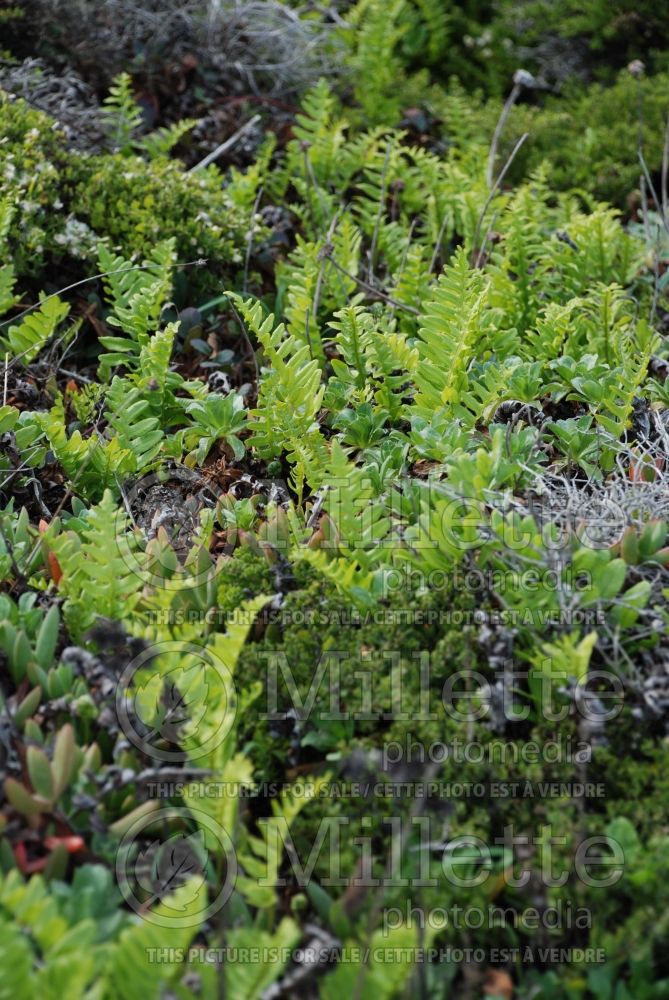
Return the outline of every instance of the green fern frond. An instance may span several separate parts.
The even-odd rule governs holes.
[[[460,248],[431,292],[419,320],[419,347],[420,361],[414,378],[417,394],[412,412],[429,420],[438,409],[454,407],[467,387],[467,371],[473,359],[476,345],[481,335],[481,315],[488,293],[487,283],[479,271],[470,269],[464,250]]]
[[[105,273],[104,283],[107,299],[113,311],[107,319],[109,325],[120,328],[128,338],[100,336],[100,343],[112,352],[100,356],[100,373],[104,378],[114,365],[135,367],[138,361],[139,349],[158,328],[161,314],[171,292],[172,284],[172,268],[176,261],[175,238],[172,237],[156,245],[141,269],[134,268],[131,262],[101,246],[98,253],[100,270]]]
[[[271,367],[262,371],[257,406],[251,413],[251,443],[263,457],[270,458],[278,456],[294,442],[310,438],[318,429],[317,416],[321,406],[324,388],[321,384],[321,372],[316,360],[311,358],[308,346],[287,333],[284,323],[276,325],[273,314],[264,317],[261,303],[231,295],[249,328],[259,341]]]
[[[63,400],[59,396],[50,411],[35,413],[34,420],[45,435],[56,459],[69,479],[75,494],[92,499],[100,498],[106,488],[116,488],[118,481],[122,481],[135,471],[137,459],[130,449],[121,447],[117,436],[105,441],[98,433],[85,439],[78,428],[68,437]]]
[[[297,795],[290,788],[279,797],[271,799],[272,815],[258,821],[259,834],[248,834],[238,854],[241,865],[246,874],[238,878],[237,887],[247,901],[261,909],[272,908],[277,904],[277,885],[284,848],[292,825],[309,801],[317,797],[319,789],[326,779],[316,779],[312,785],[305,785]]]
[[[147,467],[160,450],[163,439],[163,432],[158,416],[152,415],[149,403],[138,388],[131,386],[127,380],[115,376],[106,395],[106,409],[105,414],[109,428],[115,432],[114,436],[122,452],[131,452],[135,459],[133,472],[141,472]]]
[[[206,912],[208,887],[205,878],[195,877],[161,897],[157,905],[152,906],[144,919],[138,918],[136,922],[121,931],[116,946],[109,950],[102,981],[105,991],[103,995],[111,1000],[150,998],[159,996],[169,983],[178,981],[183,972],[183,960],[178,957],[184,954],[199,931],[202,921],[202,914]],[[162,955],[165,947],[170,957],[166,962],[153,960],[156,954]]]
[[[142,113],[134,95],[131,76],[126,72],[121,72],[114,80],[110,87],[108,96],[103,100],[103,115],[108,133],[116,149],[125,154],[132,152],[134,136],[142,125]]]
[[[139,139],[135,144],[137,148],[148,155],[150,159],[154,160],[167,157],[175,146],[198,124],[198,120],[187,118],[158,129]]]
[[[40,352],[69,313],[71,307],[57,296],[51,296],[44,299],[39,308],[31,311],[19,325],[10,326],[6,338],[0,339],[0,353],[8,352],[12,358],[20,358],[24,364],[29,364]]]
[[[64,614],[73,634],[80,635],[100,616],[121,620],[129,619],[139,599],[144,583],[141,570],[143,557],[132,534],[128,532],[128,517],[117,505],[110,490],[106,490],[99,504],[90,508],[85,517],[80,533],[70,530],[54,536],[50,541],[50,545],[58,560],[62,573],[58,586],[61,594],[65,597]]]

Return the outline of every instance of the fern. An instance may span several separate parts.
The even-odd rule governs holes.
[[[131,77],[125,71],[116,77],[110,88],[109,93],[103,101],[103,114],[108,132],[116,149],[125,154],[130,153],[133,148],[133,138],[142,125],[142,112],[134,96]]]
[[[49,412],[34,414],[35,422],[45,435],[56,458],[78,493],[84,497],[99,498],[105,489],[116,485],[118,479],[124,480],[135,469],[135,459],[131,451],[121,447],[117,438],[106,441],[98,434],[86,439],[77,429],[68,437],[63,400],[58,398]]]
[[[360,305],[352,305],[336,313],[336,319],[329,324],[336,332],[335,343],[344,360],[333,359],[331,363],[337,382],[347,390],[347,401],[362,402],[369,396],[373,396],[378,406],[385,410],[393,421],[399,419],[403,406],[403,398],[409,380],[414,373],[418,362],[418,350],[409,345],[405,337],[395,332],[387,321],[378,322]]]
[[[0,880],[0,953],[2,957],[3,979],[0,985],[0,995],[3,999],[43,997],[54,1000],[66,995],[74,1000],[83,1000],[87,989],[102,964],[103,951],[96,943],[96,926],[92,919],[82,919],[70,926],[60,912],[56,898],[48,892],[43,879],[36,875],[25,885],[15,869]]]
[[[3,261],[0,265],[0,316],[5,313],[19,300],[13,291],[16,280],[15,270],[12,264],[4,262],[9,255],[7,241],[9,231],[13,216],[13,208],[8,198],[0,198],[0,257]]]
[[[635,398],[646,375],[650,356],[649,350],[643,350],[638,356],[627,359],[626,365],[616,370],[613,385],[604,386],[601,400],[595,414],[598,424],[617,440],[629,429]]]
[[[541,202],[537,192],[528,184],[519,190],[509,203],[502,221],[504,235],[501,250],[494,255],[492,303],[497,306],[497,300],[501,300],[506,314],[506,325],[516,330],[521,340],[534,324],[540,305],[539,295],[544,271],[550,267],[550,259],[546,260],[544,223],[541,211]]]
[[[38,991],[33,970],[33,952],[29,940],[17,923],[2,916],[0,920],[0,962],[4,971],[2,984],[0,984],[0,999],[5,1000],[32,1000]]]
[[[487,361],[473,373],[467,390],[462,397],[462,405],[458,410],[458,415],[469,427],[480,421],[488,423],[501,403],[506,400],[520,398],[514,392],[512,381],[514,374],[524,366],[519,357],[512,356],[501,362],[497,360]]]
[[[256,156],[255,160],[249,167],[242,171],[234,167],[230,169],[226,193],[232,203],[247,213],[251,213],[254,208],[260,189],[270,190],[274,191],[274,174],[269,171],[276,145],[276,136],[271,131],[267,136]]]
[[[327,544],[336,553],[356,561],[365,569],[384,559],[391,523],[382,504],[375,495],[374,485],[366,470],[351,463],[342,447],[336,439],[332,444],[330,458],[323,478],[324,494],[323,509],[330,523]]]
[[[366,386],[368,373],[367,358],[375,326],[373,318],[363,307],[353,305],[336,313],[336,320],[330,322],[330,327],[336,332],[335,343],[344,361],[333,358],[332,365],[335,375],[346,384],[353,386],[360,391]]]
[[[183,960],[179,960],[179,955],[184,953],[198,933],[207,905],[207,885],[195,879],[189,879],[150,910],[146,916],[122,931],[116,944],[110,951],[102,979],[105,991],[103,995],[111,1000],[142,1000],[160,995],[167,984],[178,979],[183,972]],[[164,953],[170,956],[166,962],[162,961]],[[161,960],[155,961],[156,954],[160,954]]]
[[[318,318],[315,312],[315,295],[317,287],[321,282],[324,265],[319,262],[318,247],[315,243],[307,243],[298,236],[296,249],[285,266],[279,269],[278,282],[280,296],[282,284],[286,286],[284,310],[289,334],[308,347],[310,354],[322,364],[324,360]]]
[[[114,377],[106,396],[106,409],[105,413],[108,423],[107,432],[124,453],[130,452],[134,458],[131,472],[139,472],[145,469],[160,450],[163,439],[163,433],[158,416],[152,415],[150,405],[137,388],[132,387],[125,379]],[[115,432],[112,437],[111,430]]]
[[[201,922],[199,915],[206,909],[206,887],[191,879],[169,895],[143,918],[131,921],[114,912],[114,919],[107,922],[112,929],[124,923],[116,940],[100,941],[104,928],[90,916],[79,916],[71,904],[85,902],[81,895],[75,895],[76,890],[62,885],[49,887],[41,876],[35,875],[25,884],[17,871],[13,870],[0,879],[0,953],[3,969],[0,997],[30,1000],[36,996],[54,1000],[65,996],[74,1000],[87,1000],[93,996],[111,1000],[135,1000],[157,996],[184,968],[175,956],[186,949],[197,933]],[[155,962],[155,954],[167,948],[175,958]],[[90,890],[107,885],[106,879],[90,880]],[[99,871],[90,866],[79,871]]]
[[[370,934],[366,948],[351,946],[352,961],[338,964],[334,970],[324,978],[320,991],[320,1000],[338,1000],[343,996],[358,996],[363,1000],[391,1000],[412,987],[408,985],[414,966],[411,956],[415,952],[419,938],[417,930],[412,926],[399,925],[389,929],[379,929]],[[384,961],[384,954],[393,954],[393,962]]]
[[[11,357],[21,359],[25,365],[33,361],[51,338],[70,311],[70,307],[57,296],[51,296],[44,299],[38,309],[32,310],[19,325],[10,325],[6,338],[0,338],[0,353],[8,352]],[[75,328],[70,333],[70,337],[74,334]]]
[[[356,561],[349,557],[330,555],[321,549],[307,548],[299,550],[295,555],[298,560],[309,563],[317,572],[335,586],[339,592],[351,600],[356,607],[367,608],[373,607],[382,592],[382,588],[376,586],[377,578],[373,572],[363,569]]]
[[[300,940],[301,930],[293,919],[284,916],[272,933],[256,928],[248,928],[241,927],[232,930],[228,936],[230,946],[249,955],[250,961],[242,963],[227,963],[224,967],[226,994],[232,997],[243,997],[247,1000],[261,1000],[273,983],[278,980],[287,963],[290,952]]]
[[[400,100],[398,82],[403,78],[402,62],[397,53],[397,47],[410,26],[401,22],[406,13],[406,0],[393,0],[387,3],[380,3],[376,0],[359,0],[347,17],[351,26],[350,42],[354,49],[352,64],[356,82],[355,89],[356,100],[361,107],[366,120],[374,123],[396,121],[400,111]]]
[[[419,245],[412,245],[408,250],[396,273],[391,294],[395,301],[410,307],[415,310],[419,310],[429,293],[430,280],[429,265],[425,249]],[[401,329],[406,333],[414,335],[417,330],[417,321],[408,311],[400,310],[398,319]]]
[[[0,315],[6,313],[18,300],[18,296],[15,295],[14,290],[16,279],[15,270],[11,264],[4,264],[0,266]]]
[[[183,402],[176,394],[178,390],[194,388],[194,384],[185,382],[182,376],[170,368],[174,343],[178,328],[176,323],[171,323],[156,333],[140,348],[137,369],[127,376],[128,380],[137,387],[147,404],[149,412],[158,419],[162,428],[166,428],[176,423],[183,422]],[[202,387],[199,381],[195,386]]]
[[[160,128],[143,137],[135,143],[135,147],[144,152],[153,160],[167,157],[172,150],[197,123],[197,119],[183,119],[178,122]]]
[[[578,284],[572,289],[572,294],[579,294],[587,290],[591,283],[627,285],[632,280],[636,267],[637,246],[635,240],[627,234],[619,222],[619,211],[606,206],[599,206],[589,215],[580,214],[574,217],[567,227],[570,238],[579,249],[575,256],[578,262],[577,276]]]
[[[59,584],[59,592],[65,597],[64,613],[72,633],[78,636],[89,627],[98,616],[121,620],[129,618],[139,599],[143,581],[141,571],[142,554],[138,552],[134,537],[127,532],[128,518],[116,505],[111,492],[106,490],[99,504],[90,508],[86,515],[80,533],[70,529],[49,539],[49,543],[58,560],[62,575]]]
[[[551,303],[543,308],[537,317],[534,330],[528,332],[525,342],[521,347],[524,355],[531,358],[539,358],[547,360],[552,360],[560,355],[572,331],[573,325],[573,315],[579,303],[577,299],[572,299],[565,304]]]
[[[317,362],[310,357],[309,347],[287,334],[284,324],[276,325],[272,314],[264,318],[261,304],[232,295],[242,315],[251,330],[260,342],[271,367],[262,373],[257,407],[251,411],[251,443],[263,457],[270,458],[278,456],[296,442],[303,442],[319,436],[317,417],[322,401],[324,389],[321,385],[321,373]]]
[[[441,277],[424,306],[419,322],[419,348],[420,360],[414,379],[417,390],[413,412],[428,419],[439,409],[453,407],[460,399],[468,384],[467,374],[480,333],[480,318],[488,293],[488,287],[480,273],[469,268],[464,250],[460,249]]]
[[[237,888],[249,903],[261,909],[275,907],[277,902],[277,885],[284,846],[292,824],[311,799],[316,797],[324,779],[319,779],[306,786],[296,795],[290,788],[278,798],[271,799],[272,816],[259,820],[260,835],[248,834],[238,853],[240,863],[246,874],[238,877]]]
[[[438,0],[413,0],[418,13],[418,29],[413,32],[411,51],[425,52],[430,63],[436,63],[444,56],[449,40],[449,10]],[[405,39],[405,46],[408,46],[409,39]]]
[[[137,367],[140,348],[146,344],[150,335],[156,331],[162,311],[171,292],[172,281],[171,270],[175,262],[175,240],[173,236],[155,247],[141,269],[134,268],[131,262],[111,253],[103,245],[98,250],[100,271],[105,272],[104,282],[107,297],[113,313],[107,318],[108,325],[120,328],[128,338],[100,336],[100,344],[112,352],[100,356],[100,375],[105,378],[114,364],[133,368]]]
[[[345,121],[336,119],[337,102],[329,83],[322,78],[315,86],[304,95],[302,102],[302,111],[296,117],[294,132],[296,140],[289,149],[289,169],[296,168],[299,174],[305,175],[304,156],[306,156],[315,180],[317,184],[326,186],[333,178],[339,151],[344,142],[346,125]]]

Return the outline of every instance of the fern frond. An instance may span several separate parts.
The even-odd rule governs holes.
[[[317,362],[311,358],[309,347],[288,334],[283,323],[276,325],[273,314],[264,317],[261,303],[231,295],[250,329],[258,339],[271,366],[262,372],[257,405],[251,412],[252,444],[263,457],[276,457],[289,448],[291,443],[312,437],[318,430],[317,416],[322,402],[324,388],[321,384],[321,372]]]
[[[419,348],[420,360],[414,379],[417,390],[413,412],[429,420],[437,410],[455,405],[467,387],[467,371],[474,356],[475,347],[480,336],[481,314],[489,290],[481,272],[469,268],[465,252],[462,248],[457,251],[452,262],[441,276],[424,306],[419,322]]]
[[[107,441],[97,434],[85,439],[77,429],[68,437],[63,400],[59,396],[50,411],[35,413],[34,420],[46,437],[57,460],[70,480],[74,493],[92,499],[99,498],[106,488],[116,488],[118,481],[125,479],[136,470],[136,457],[130,449],[121,447],[117,436]]]
[[[338,151],[344,141],[346,122],[335,118],[337,107],[337,101],[327,80],[322,78],[313,88],[306,93],[302,101],[302,112],[296,116],[296,124],[294,129],[296,140],[301,144],[308,146],[308,156],[317,181],[322,184],[327,184],[331,177],[331,172],[336,161]]]
[[[150,159],[154,160],[167,157],[171,151],[198,122],[198,120],[187,118],[160,128],[137,140],[135,144],[137,148],[148,155]]]
[[[303,786],[299,795],[289,789],[278,798],[271,799],[272,815],[258,821],[259,835],[248,834],[239,853],[239,860],[247,875],[237,878],[237,888],[251,904],[262,909],[275,906],[277,898],[276,886],[278,882],[281,862],[290,828],[309,801],[317,797],[319,789],[325,780],[321,778]]]
[[[119,327],[129,338],[100,336],[100,343],[112,352],[100,356],[101,374],[106,375],[113,365],[136,366],[140,347],[146,343],[148,338],[158,327],[162,310],[166,303],[172,287],[172,268],[176,259],[175,249],[176,239],[172,237],[155,246],[141,270],[133,269],[132,263],[101,246],[98,253],[100,270],[106,273],[104,282],[107,298],[112,308],[112,314],[106,319],[110,326]]]
[[[13,264],[4,261],[10,256],[7,245],[7,239],[13,215],[13,207],[8,198],[0,198],[0,258],[3,262],[0,266],[0,315],[4,314],[18,301],[18,297],[14,293],[14,288],[16,276]]]
[[[130,618],[139,598],[144,583],[141,570],[143,555],[139,552],[133,535],[128,532],[128,519],[124,511],[118,508],[110,491],[106,490],[99,504],[90,508],[85,517],[80,533],[70,530],[54,536],[49,543],[58,560],[62,575],[58,585],[60,593],[65,597],[64,614],[70,628],[78,636],[91,625],[97,616],[121,620]]]
[[[177,980],[183,972],[183,960],[178,957],[185,954],[190,944],[198,933],[202,922],[202,914],[206,912],[208,887],[205,878],[199,877],[190,879],[167,895],[151,908],[144,919],[139,919],[121,932],[116,947],[110,949],[102,980],[105,998],[147,998],[159,996],[167,984]],[[153,960],[153,956],[161,954],[164,947],[172,958],[166,962]]]
[[[142,395],[139,389],[130,385],[127,380],[115,376],[106,395],[106,416],[108,423],[107,435],[112,430],[120,448],[125,452],[131,452],[135,459],[133,472],[140,472],[147,467],[160,450],[163,439],[163,432],[158,416],[152,415],[149,403]]]
[[[103,115],[109,136],[117,149],[124,153],[129,153],[132,149],[134,135],[142,126],[142,114],[141,109],[135,98],[132,83],[132,79],[127,72],[121,72],[114,80],[110,87],[108,96],[103,100]]]
[[[333,584],[339,592],[349,598],[359,607],[369,607],[375,603],[375,576],[373,572],[362,568],[353,558],[329,554],[322,549],[310,548],[301,548],[295,554],[295,559],[307,562],[322,576]]]
[[[32,311],[24,318],[20,324],[9,327],[6,339],[0,339],[0,352],[8,351],[12,357],[21,359],[24,364],[29,364],[40,352],[69,313],[71,307],[57,296],[52,296],[44,299],[39,308]]]

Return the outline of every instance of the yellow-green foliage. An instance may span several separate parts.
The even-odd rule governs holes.
[[[0,90],[0,197],[14,206],[18,222],[9,229],[7,241],[17,276],[38,272],[47,260],[68,255],[94,261],[100,240],[124,256],[148,255],[156,244],[167,235],[175,238],[179,262],[209,258],[208,274],[198,273],[195,280],[201,286],[243,263],[244,227],[248,222],[248,212],[226,195],[217,168],[188,173],[180,163],[164,157],[149,161],[133,155],[118,160],[113,154],[90,155],[66,148],[64,137],[53,120]]]

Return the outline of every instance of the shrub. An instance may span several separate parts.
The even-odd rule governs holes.
[[[92,155],[69,149],[56,123],[24,102],[0,91],[0,129],[6,140],[0,145],[0,195],[18,208],[21,216],[9,230],[8,241],[17,275],[37,275],[51,261],[70,256],[92,262],[97,256],[96,246],[102,241],[125,256],[147,255],[167,233],[175,238],[179,263],[201,258],[211,259],[206,274],[197,274],[198,288],[219,286],[221,275],[229,274],[243,261],[244,227],[249,221],[226,194],[220,172],[215,166],[189,174],[180,163],[162,157],[149,161],[133,155],[119,160],[112,154]]]

